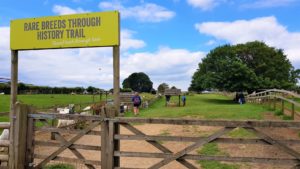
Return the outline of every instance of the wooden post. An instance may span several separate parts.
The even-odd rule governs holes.
[[[113,137],[116,132],[116,123],[111,123],[111,121],[103,121],[101,124],[101,168],[109,169],[113,169],[116,164],[115,160],[119,160],[119,158],[115,158],[113,153],[116,149],[115,145],[116,146],[119,146],[116,142]],[[107,108],[106,107],[105,112],[102,117],[105,118],[114,118],[116,113],[115,109],[113,108]],[[119,161],[117,161],[118,163],[118,167],[119,165]]]
[[[114,84],[114,104],[116,116],[119,116],[120,112],[120,46],[114,46],[113,49],[113,67],[114,81],[113,86]],[[115,151],[119,151],[120,147],[120,141],[118,140],[114,140],[114,147],[113,147]],[[114,166],[112,167],[119,167],[120,165],[120,158],[118,157],[114,157],[113,164],[114,162]],[[119,123],[115,123],[114,126],[114,133],[119,135],[120,131]]]
[[[17,103],[16,104],[15,106],[16,116],[15,130],[13,146],[15,147],[14,160],[15,161],[9,163],[13,163],[13,169],[24,169],[26,165],[26,150],[27,130],[27,116],[30,110],[30,109],[28,106]]]
[[[12,143],[14,142],[14,138],[13,137],[15,132],[14,128],[15,124],[15,116],[16,112],[15,111],[15,107],[14,107],[17,101],[18,80],[18,51],[14,50],[12,50],[11,53],[11,89],[10,108],[10,121],[11,125],[10,130],[10,143]],[[9,160],[9,168],[13,169],[14,167],[14,152],[15,152],[13,144],[10,144],[9,149],[9,155],[10,153]]]
[[[181,101],[180,98],[181,100],[181,95],[179,95],[179,108],[181,105]]]
[[[107,168],[108,149],[107,151],[108,145],[107,147],[108,143],[107,144],[108,140],[108,136],[109,130],[108,121],[103,121],[101,124],[101,168]],[[107,118],[107,109],[105,109],[105,112],[100,115],[104,118]]]
[[[277,99],[276,96],[276,92],[274,95],[274,112],[276,109],[276,103]]]
[[[284,100],[281,100],[281,110],[284,115]]]
[[[35,135],[34,128],[35,120],[33,118],[29,118],[27,122],[27,139],[26,156],[26,163],[25,161],[26,168],[30,168],[33,167],[34,157],[34,139]]]
[[[295,106],[293,102],[292,104],[292,114],[291,115],[293,120],[294,120],[295,112]]]
[[[114,89],[113,93],[114,95],[114,105],[117,111],[117,116],[119,115],[120,109],[120,77],[120,60],[119,53],[120,55],[120,50],[119,46],[114,46],[113,49],[113,69],[114,79],[113,83]]]
[[[114,169],[116,164],[114,156],[115,145],[114,141],[114,137],[115,125],[113,121],[109,121],[109,132],[108,136],[107,140],[108,138],[108,145],[107,143],[108,150],[107,161],[108,165],[107,163],[107,169]]]

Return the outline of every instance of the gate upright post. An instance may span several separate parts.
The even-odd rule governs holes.
[[[13,146],[15,129],[15,117],[16,113],[15,109],[15,105],[17,101],[18,80],[18,51],[16,50],[12,50],[11,53],[11,89],[10,108],[10,124],[11,124],[9,132],[10,132],[10,138],[9,138],[11,145],[10,143],[9,150],[9,168],[12,169],[15,167],[14,164],[14,155],[15,151],[14,149],[15,147]]]
[[[26,165],[27,167],[26,160],[26,151],[27,127],[27,117],[30,110],[29,106],[16,103],[15,107],[16,115],[16,121],[15,132],[13,136],[14,138],[13,146],[15,147],[14,157],[14,161],[9,162],[12,163],[13,163],[13,168],[9,168],[12,169],[24,169]]]

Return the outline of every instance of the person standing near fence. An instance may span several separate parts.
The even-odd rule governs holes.
[[[141,101],[142,103],[141,97],[140,97],[138,92],[135,92],[135,94],[132,98],[133,105],[134,109],[134,114],[135,116],[139,115],[139,108],[141,104]]]
[[[184,94],[181,99],[182,99],[183,106],[187,105],[186,104],[186,96]]]

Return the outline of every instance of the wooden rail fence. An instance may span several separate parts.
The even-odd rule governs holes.
[[[295,147],[300,144],[300,140],[274,137],[265,129],[278,129],[285,128],[300,129],[300,123],[297,121],[275,121],[241,120],[237,121],[227,120],[204,120],[188,119],[158,118],[134,118],[114,117],[115,109],[108,110],[101,116],[96,116],[61,114],[42,114],[34,113],[28,106],[17,104],[15,134],[14,138],[15,154],[12,154],[14,161],[8,161],[14,163],[14,169],[34,168],[38,169],[43,167],[50,162],[61,161],[71,163],[80,163],[87,168],[119,169],[138,168],[137,166],[128,167],[120,165],[120,158],[152,158],[160,160],[144,168],[155,169],[163,167],[175,161],[179,163],[183,168],[194,169],[199,167],[190,161],[211,161],[234,162],[264,163],[276,165],[281,164],[296,168],[300,165],[300,154]],[[195,154],[194,152],[202,146],[209,143],[235,144],[254,145],[252,144],[273,146],[288,155],[286,158],[278,157],[270,154],[265,157],[246,156],[211,156]],[[195,126],[208,126],[217,127],[217,130],[207,136],[195,136],[191,137],[183,136],[161,135],[150,135],[140,129],[134,124],[144,124],[155,125],[160,124],[169,125],[184,126],[188,125]],[[146,152],[126,151],[120,150],[120,146],[125,140],[145,141],[155,148],[160,152]],[[49,121],[53,119],[75,120],[78,119],[85,121],[83,127],[75,129],[56,128],[52,126]],[[243,128],[251,133],[255,134],[256,138],[230,138],[227,134],[236,128]],[[186,147],[176,152],[164,145],[162,141],[167,141],[179,143],[189,142]],[[81,142],[77,142],[86,135],[96,137],[100,140],[98,145],[86,145]],[[92,151],[97,157],[97,159],[88,159],[82,154],[82,150]],[[36,134],[39,132],[48,132],[48,135],[42,139]],[[131,134],[121,134],[120,127],[127,129]],[[64,150],[68,150],[73,156],[67,156],[63,155]],[[55,132],[55,141],[50,139],[50,132]],[[0,124],[0,128],[2,127],[9,128],[9,124]],[[46,151],[39,151],[41,149]]]
[[[267,90],[253,94],[248,95],[246,98],[249,101],[247,102],[252,102],[262,104],[266,104],[273,108],[275,110],[276,110],[278,102],[281,104],[281,110],[284,114],[285,106],[285,102],[290,103],[291,105],[291,109],[290,107],[291,113],[291,118],[294,119],[295,117],[295,113],[299,114],[296,112],[295,107],[300,107],[300,103],[293,100],[295,98],[299,98],[300,100],[300,95],[290,91],[284,90],[274,89],[270,89],[268,90]],[[293,98],[288,98],[285,96],[289,96]]]

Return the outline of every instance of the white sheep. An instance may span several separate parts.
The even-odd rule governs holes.
[[[9,138],[9,129],[4,129],[1,135],[0,136],[0,141],[3,140],[7,140],[8,142]],[[1,147],[0,150],[0,152],[4,152],[8,151],[7,147]]]
[[[75,122],[74,120],[65,120],[59,119],[58,121],[57,128],[65,126],[68,126],[76,123]],[[69,114],[70,110],[71,109],[66,108],[62,109],[58,108],[59,112],[59,114]]]

